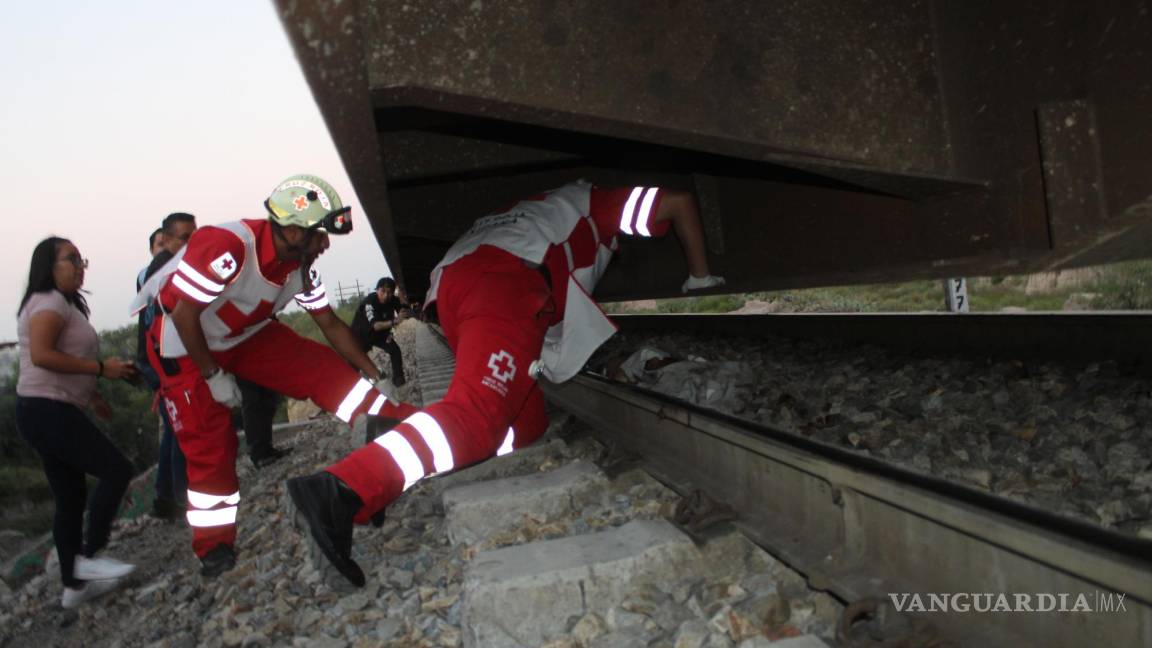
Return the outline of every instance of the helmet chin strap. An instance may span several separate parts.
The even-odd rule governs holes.
[[[311,229],[307,229],[301,244],[294,246],[300,257],[300,274],[302,286],[307,290],[311,289],[309,274],[311,269],[313,259],[308,259],[305,251],[308,244],[314,235],[315,230]]]

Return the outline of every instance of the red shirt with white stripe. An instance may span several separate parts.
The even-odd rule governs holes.
[[[183,250],[184,255],[172,279],[160,292],[161,304],[169,311],[174,307],[177,300],[182,299],[195,303],[204,303],[202,296],[217,297],[222,291],[224,286],[234,280],[236,271],[241,267],[246,259],[245,243],[236,234],[222,227],[205,226],[196,230]],[[299,261],[280,261],[276,256],[271,225],[267,220],[252,219],[243,221],[253,232],[256,238],[257,254],[261,274],[269,281],[278,285],[283,285],[291,272],[299,269]]]
[[[324,286],[313,268],[306,287],[299,274],[299,262],[277,260],[273,238],[273,227],[267,220],[246,220],[201,228],[194,233],[187,245],[142,288],[137,305],[156,293],[165,312],[169,312],[182,300],[204,307],[200,319],[205,338],[210,349],[219,350],[230,348],[246,339],[265,325],[273,315],[294,299],[303,308],[310,311],[322,311],[330,308]],[[164,357],[178,357],[187,353],[169,317],[164,317],[160,351]]]

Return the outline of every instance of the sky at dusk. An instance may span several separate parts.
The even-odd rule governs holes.
[[[70,238],[90,262],[85,282],[94,325],[99,331],[133,323],[128,314],[135,275],[148,262],[147,237],[165,215],[175,210],[194,213],[201,225],[265,216],[262,202],[281,179],[296,173],[311,173],[327,179],[353,208],[354,233],[332,239],[332,247],[316,264],[332,294],[340,284],[370,284],[389,271],[359,205],[271,2],[266,0],[173,2],[121,1],[98,3],[2,0],[5,18],[0,39],[0,172],[5,188],[7,254],[0,255],[5,281],[0,283],[0,341],[16,340],[16,309],[26,287],[32,249],[49,234]]]

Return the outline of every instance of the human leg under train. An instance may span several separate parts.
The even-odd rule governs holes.
[[[237,348],[218,355],[224,369],[239,377],[295,399],[309,399],[325,410],[333,413],[344,422],[351,423],[361,414],[366,413],[401,419],[418,409],[409,404],[392,402],[329,347],[300,336],[279,322],[271,322]]]

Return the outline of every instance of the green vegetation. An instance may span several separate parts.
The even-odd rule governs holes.
[[[0,493],[7,497],[15,496],[33,499],[43,499],[51,496],[51,491],[46,478],[40,466],[18,466],[4,466],[0,471]]]
[[[734,311],[751,302],[762,302],[767,305],[761,312],[904,312],[941,311],[944,307],[944,292],[940,280],[921,280],[894,284],[878,284],[672,299],[606,304],[604,309],[610,313],[721,313]],[[968,288],[971,307],[974,312],[996,312],[1011,308],[1032,311],[1056,311],[1072,309],[1121,310],[1152,310],[1152,261],[1135,261],[1115,264],[1087,271],[1088,278],[1075,284],[1028,290],[1029,276],[971,278]]]
[[[276,318],[304,337],[326,344],[328,343],[311,317],[304,311],[296,311],[289,313],[282,313]],[[350,325],[358,300],[345,300],[335,305],[333,311],[346,323]]]
[[[1152,309],[1152,261],[1137,261],[1111,265],[1104,270],[1101,282],[1096,287],[1097,297],[1092,304],[1094,308],[1109,310],[1145,310]]]

